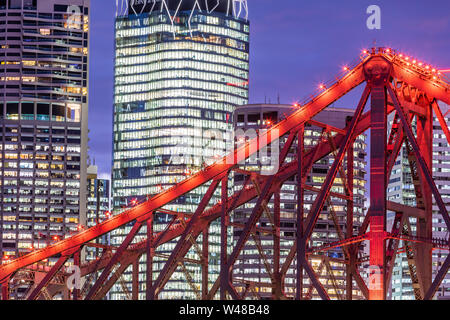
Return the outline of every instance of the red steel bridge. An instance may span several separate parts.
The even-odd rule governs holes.
[[[146,254],[146,299],[156,299],[178,267],[184,270],[188,281],[190,277],[184,264],[192,263],[200,265],[202,272],[201,286],[196,291],[198,299],[245,299],[252,288],[251,282],[239,281],[233,277],[233,268],[249,237],[265,232],[271,235],[273,246],[273,263],[266,265],[270,274],[273,299],[306,299],[303,277],[309,277],[311,285],[322,299],[331,299],[309,261],[313,255],[319,255],[333,248],[341,247],[345,258],[340,260],[345,269],[345,299],[352,299],[352,288],[355,284],[366,299],[383,301],[392,276],[395,257],[399,250],[399,241],[404,240],[416,299],[432,299],[449,269],[450,254],[434,276],[432,270],[432,251],[437,248],[449,250],[449,239],[434,239],[432,231],[432,213],[433,199],[449,231],[450,219],[446,207],[432,176],[433,116],[437,118],[450,145],[450,133],[438,103],[443,102],[450,105],[450,85],[445,76],[428,65],[398,53],[389,48],[373,48],[364,51],[354,67],[346,67],[340,77],[328,85],[321,85],[319,93],[304,103],[296,104],[297,111],[256,138],[248,141],[233,152],[197,173],[141,203],[92,227],[42,249],[36,250],[0,265],[0,278],[2,299],[9,299],[12,286],[19,281],[29,284],[25,299],[51,299],[71,274],[67,270],[68,262],[79,265],[82,277],[88,278],[96,275],[91,285],[65,292],[66,299],[102,299],[127,268],[132,267],[132,299],[138,299],[138,260]],[[314,121],[313,117],[360,85],[365,88],[352,118],[343,129],[324,126],[334,133],[323,138],[311,148],[305,149],[303,139],[305,125]],[[353,143],[356,138],[370,129],[370,205],[358,234],[353,233]],[[265,176],[249,173],[241,189],[228,196],[228,176],[238,168],[239,157],[247,158],[282,136],[286,140],[279,155],[280,167],[274,175]],[[338,232],[338,241],[318,247],[310,246],[313,230],[326,201],[331,196],[347,200],[345,232]],[[387,201],[386,190],[392,168],[402,146],[406,147],[413,180],[417,206],[413,207]],[[288,255],[280,260],[280,189],[284,182],[293,178],[297,180],[297,197],[296,234]],[[217,219],[221,225],[221,239],[220,272],[213,286],[208,286],[208,240],[197,241],[200,235],[207,235],[210,224]],[[163,207],[202,185],[207,185],[207,190],[194,213],[186,214],[167,211]],[[320,189],[306,186],[306,179],[314,163],[334,152],[334,161]],[[131,223],[132,227],[120,246],[103,246],[95,244],[92,240]],[[152,280],[154,257],[158,248],[169,241],[176,241],[175,249],[165,256],[165,263],[156,280]],[[233,210],[255,199],[256,203],[246,223],[238,225],[232,222]],[[295,259],[296,273],[296,294],[288,297],[285,292],[285,275]],[[97,260],[81,263],[80,252],[85,246],[101,246],[103,254]],[[162,232],[153,232],[153,213],[162,212],[174,217]],[[315,200],[310,210],[305,210],[303,204],[304,189],[316,191]],[[227,227],[240,228],[240,234],[234,243],[227,243]],[[331,192],[338,173],[345,184],[345,193]],[[391,229],[387,231],[386,214],[388,210],[395,212],[395,220]],[[270,226],[263,231],[258,222],[264,214],[269,217]],[[195,249],[200,259],[188,259],[186,255],[190,249]],[[142,226],[147,226],[146,238],[135,239]],[[413,233],[409,224],[409,217],[417,219],[416,228]],[[361,242],[368,243],[369,256],[361,252]],[[361,265],[364,261],[370,265],[368,274],[361,272]],[[291,161],[285,160],[293,147],[297,156]],[[214,193],[220,193],[220,202],[210,203]],[[273,209],[268,209],[267,203],[274,196],[275,202]],[[58,260],[51,267],[46,263],[51,258]],[[393,117],[392,125],[388,126],[387,116]],[[262,259],[267,261],[263,250],[259,250]],[[343,160],[346,156],[348,161],[344,169]]]

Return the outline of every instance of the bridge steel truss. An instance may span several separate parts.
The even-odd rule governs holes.
[[[178,267],[182,270],[198,299],[244,299],[251,296],[259,297],[254,286],[262,285],[245,279],[234,279],[233,268],[249,238],[254,238],[271,281],[264,284],[272,288],[272,299],[309,299],[314,288],[322,299],[331,299],[309,261],[313,257],[322,259],[321,268],[330,269],[329,260],[345,265],[345,299],[351,299],[354,283],[366,299],[383,300],[390,282],[400,239],[405,242],[416,299],[432,299],[450,267],[450,254],[433,279],[432,272],[432,250],[437,248],[449,250],[449,239],[434,239],[432,233],[432,205],[434,200],[449,231],[450,221],[446,207],[432,176],[433,113],[437,118],[450,145],[450,132],[437,101],[450,104],[450,86],[444,79],[404,61],[389,48],[373,48],[363,56],[358,64],[287,118],[236,149],[230,154],[174,186],[123,212],[95,226],[40,250],[36,250],[0,266],[1,299],[8,300],[11,286],[21,280],[31,284],[25,299],[51,299],[53,294],[64,291],[66,299],[102,299],[116,282],[120,282],[131,299],[138,299],[139,258],[146,255],[146,299],[156,299]],[[313,117],[355,88],[361,85],[365,86],[353,117],[343,129],[323,127],[334,132],[306,150],[303,140],[305,124],[314,123]],[[358,234],[353,232],[353,144],[356,138],[370,129],[370,206]],[[275,174],[267,176],[249,173],[241,189],[229,195],[228,181],[230,173],[238,169],[238,163],[248,158],[277,139],[287,138],[279,155],[279,169]],[[344,232],[337,227],[339,241],[311,247],[311,237],[316,223],[330,195],[346,200],[347,215]],[[404,205],[387,201],[386,190],[391,172],[402,146],[406,146],[416,195],[416,207]],[[295,240],[286,257],[280,258],[280,190],[284,182],[294,178],[297,184],[297,211]],[[95,261],[80,263],[80,252],[84,246],[101,246],[91,243],[94,239],[131,223],[133,227],[119,247],[103,246],[103,254]],[[208,285],[209,227],[214,220],[220,220],[221,236],[220,273],[212,286]],[[203,185],[208,187],[194,214],[186,214],[171,212],[162,208],[181,196]],[[308,187],[306,181],[314,163],[333,152],[334,160],[320,189]],[[81,268],[81,276],[87,279],[82,289],[66,290],[64,280],[70,276],[65,266],[70,258]],[[232,220],[233,210],[255,199],[256,204],[245,224],[237,225]],[[169,214],[174,217],[162,232],[153,232],[153,215],[156,211]],[[260,234],[273,235],[273,256],[270,264],[257,240]],[[285,293],[285,278],[295,259],[296,295],[290,296]],[[199,288],[194,284],[186,264],[197,264],[201,266],[202,280]],[[315,190],[316,196],[310,211],[303,208],[304,189]],[[154,257],[164,258],[166,262],[155,281],[152,281]],[[158,247],[170,241],[177,241],[173,252],[165,255],[156,252]],[[132,286],[131,293],[123,283],[122,273],[131,266],[132,270]],[[227,230],[230,226],[241,231],[235,243],[228,243]],[[342,248],[344,259],[328,258],[326,251],[337,247]],[[338,173],[343,181],[345,193],[337,193],[332,190]],[[387,230],[386,216],[387,210],[395,212],[395,220],[391,230]],[[263,214],[269,218],[270,226],[263,229],[258,223]],[[134,239],[143,226],[147,226],[147,238]],[[52,267],[43,267],[42,262],[57,256],[57,261]],[[369,244],[369,256],[364,256],[360,250],[363,241]],[[292,148],[296,148],[296,157],[291,162],[285,159]],[[408,222],[411,217],[416,219],[416,232],[412,233]],[[198,253],[198,259],[186,258],[190,249]],[[217,203],[210,203],[214,193],[222,195]],[[310,287],[305,289],[303,279],[306,275],[310,280]],[[362,273],[362,263],[369,263],[368,273]],[[272,197],[275,202],[272,211],[267,205]],[[387,118],[392,113],[393,121],[389,129]],[[347,164],[344,169],[343,161],[346,156]]]

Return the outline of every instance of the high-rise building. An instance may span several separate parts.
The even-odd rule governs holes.
[[[440,126],[439,122],[436,117],[433,121],[433,155],[432,170],[434,180],[444,202],[450,203],[450,189],[448,182],[450,178],[450,148],[445,135]],[[404,146],[403,147],[394,165],[388,186],[388,199],[394,202],[398,202],[407,205],[416,206],[416,200],[413,181],[409,165],[407,152]],[[389,294],[391,299],[396,300],[411,300],[415,299],[412,283],[411,275],[409,269],[408,256],[404,251],[397,254],[393,270],[391,286]],[[445,223],[433,198],[433,238],[448,239],[448,230]],[[449,251],[440,250],[433,250],[432,262],[434,277],[447,256]],[[447,274],[436,294],[436,299],[443,299],[450,296],[450,275]],[[440,108],[444,114],[448,114],[449,106],[440,102]],[[415,221],[411,218],[411,231],[415,233]],[[403,240],[398,247],[405,248]],[[447,115],[445,118],[448,124],[450,119]],[[448,204],[446,209],[450,211],[450,204]],[[390,220],[393,221],[392,215]]]
[[[236,105],[246,104],[248,99],[249,43],[249,24],[246,18],[246,1],[216,0],[198,1],[188,0],[164,1],[130,1],[127,8],[119,8],[115,26],[116,32],[114,131],[112,190],[114,213],[118,212],[132,200],[156,194],[182,180],[189,174],[200,170],[204,165],[213,162],[214,156],[225,151],[226,147],[223,137],[230,134],[232,129],[231,115]],[[186,282],[184,274],[178,270],[160,294],[159,299],[184,298],[196,298],[195,292]],[[203,186],[164,208],[188,213],[194,211],[208,186]],[[220,252],[219,241],[220,227],[212,225],[210,250]],[[127,227],[115,232],[111,240],[113,245],[120,243],[131,227]],[[155,231],[162,230],[164,222],[168,222],[169,216],[157,214],[154,220]],[[111,299],[125,298],[119,285],[111,289]],[[218,273],[218,256],[210,258],[210,274]],[[164,259],[154,257],[154,278],[163,265]],[[170,243],[163,246],[159,252],[170,253],[175,244]],[[188,265],[187,269],[194,273],[194,282],[198,280],[197,266]],[[140,299],[145,298],[145,283],[139,283]],[[145,274],[145,257],[142,258],[140,271]],[[126,282],[130,281],[130,273],[125,272]]]
[[[267,271],[264,260],[259,253],[258,245],[262,249],[269,265],[273,267],[273,236],[260,234],[260,238],[251,237],[243,249],[233,271],[234,282],[255,283],[255,294],[260,298],[272,298],[271,280]],[[243,130],[239,133],[252,137],[252,130],[261,131],[284,119],[296,110],[292,105],[278,105],[259,104],[238,106],[233,117],[235,130]],[[344,236],[346,232],[347,200],[330,196],[321,213],[311,238],[310,246],[318,246],[339,240],[336,223]],[[295,240],[297,215],[297,178],[287,180],[280,189],[280,261],[284,260]],[[330,251],[325,259],[320,256],[311,258],[310,263],[331,299],[345,298],[345,266],[335,260],[344,258],[342,250],[338,248]],[[357,234],[365,216],[366,184],[365,176],[366,156],[366,135],[359,135],[354,144],[354,225],[353,235]],[[312,188],[320,189],[334,158],[332,154],[325,157],[313,165],[306,181],[308,188],[304,188],[304,203],[305,217],[311,208],[317,193],[313,192]],[[344,128],[348,120],[354,115],[354,110],[329,107],[312,119],[336,128]],[[239,167],[245,171],[258,173],[269,172],[273,163],[266,158],[278,159],[269,155],[259,155]],[[323,138],[330,138],[323,134],[323,128],[314,125],[306,124],[304,132],[304,140],[305,152],[311,149]],[[296,263],[295,259],[286,275],[285,284],[285,293],[287,297],[294,297],[296,284]],[[255,200],[235,210],[233,216],[233,221],[237,224],[245,222],[251,214],[256,201]],[[303,295],[307,299],[318,298],[317,292],[310,287],[308,278],[305,274]],[[246,177],[240,173],[234,173],[234,191],[240,190]],[[344,184],[339,174],[332,188],[333,192],[344,194]],[[264,213],[260,221],[260,226],[267,228],[271,223]],[[286,163],[296,158],[296,147],[293,147],[287,157]],[[353,286],[353,300],[362,296],[359,290]],[[234,241],[238,240],[242,229],[234,228]],[[267,205],[269,211],[274,211],[274,196]],[[283,147],[286,137],[280,140],[279,151]],[[277,146],[270,146],[270,151],[275,153]],[[346,156],[341,167],[346,168]],[[243,139],[236,132],[236,139]]]
[[[94,165],[90,165],[87,169],[87,202],[86,223],[86,227],[92,227],[102,222],[110,217],[110,180],[98,177],[98,167]],[[101,252],[100,248],[94,247],[88,247],[87,250],[85,259],[88,261],[92,261],[99,257]],[[106,234],[94,240],[94,242],[105,245],[109,245],[109,234]]]
[[[0,130],[1,134],[0,147],[0,246],[4,260],[13,259],[35,248],[41,248],[76,231],[79,223],[83,223],[86,205],[86,167],[88,96],[89,0],[0,0]]]

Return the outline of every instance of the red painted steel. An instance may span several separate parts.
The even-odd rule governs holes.
[[[450,104],[450,86],[444,79],[416,66],[411,66],[392,50],[375,48],[367,52],[356,67],[348,71],[332,85],[306,103],[285,120],[280,122],[207,168],[142,203],[119,214],[98,225],[43,249],[37,250],[0,266],[0,281],[4,298],[8,298],[9,282],[24,268],[57,255],[63,256],[29,297],[35,299],[54,276],[65,273],[61,265],[74,254],[78,264],[79,249],[98,237],[133,222],[134,226],[120,247],[112,247],[98,260],[81,266],[83,275],[104,270],[84,299],[97,299],[103,296],[128,266],[133,265],[133,300],[138,298],[137,275],[137,261],[143,254],[147,256],[147,299],[156,299],[178,266],[196,261],[184,257],[201,234],[203,239],[201,253],[196,245],[202,272],[201,298],[210,300],[218,291],[223,300],[228,293],[234,300],[256,294],[255,284],[242,279],[245,289],[233,280],[233,266],[251,234],[266,230],[256,225],[265,209],[274,230],[266,231],[273,236],[273,265],[267,267],[272,279],[272,299],[287,299],[284,280],[288,270],[296,257],[296,293],[291,298],[302,299],[304,271],[322,299],[331,298],[309,261],[318,248],[310,247],[311,236],[324,204],[330,196],[339,196],[347,202],[346,236],[339,235],[340,242],[325,244],[320,250],[342,247],[345,259],[329,259],[337,263],[346,263],[346,297],[351,300],[353,289],[359,289],[367,299],[385,299],[399,238],[407,236],[401,234],[405,216],[417,217],[419,221],[418,235],[407,235],[421,247],[416,258],[419,281],[425,299],[431,299],[448,270],[450,263],[448,258],[431,284],[431,249],[442,242],[431,239],[431,203],[429,194],[433,193],[448,228],[450,221],[445,205],[432,178],[430,166],[431,148],[427,148],[432,130],[430,124],[433,109],[450,143],[450,135],[437,101]],[[404,141],[408,142],[414,152],[424,193],[429,190],[422,207],[393,206],[401,212],[391,233],[386,231],[386,210],[391,206],[386,200],[386,187],[392,167]],[[370,207],[358,235],[353,235],[353,143],[356,137],[371,129]],[[248,175],[242,188],[229,197],[227,190],[228,176],[239,161],[249,157],[280,137],[288,137],[280,155],[280,168],[276,174],[269,176]],[[297,228],[294,244],[281,265],[280,226],[280,188],[284,182],[297,175]],[[345,128],[335,128],[311,119],[334,102],[365,81],[366,86],[354,116]],[[221,219],[222,235],[221,272],[211,289],[208,285],[208,229],[212,221]],[[187,193],[208,182],[209,188],[194,214],[171,213],[161,208]],[[321,188],[314,189],[306,185],[306,180],[315,162],[332,153],[336,148],[338,152]],[[313,148],[305,150],[302,142],[304,126],[308,122],[336,133],[330,141],[324,138]],[[151,280],[156,247],[180,237],[155,282]],[[243,226],[230,222],[233,210],[254,199],[258,199],[250,217]],[[370,241],[370,261],[369,279],[364,279],[360,273],[360,265],[365,260],[358,257],[360,245],[364,241]],[[172,214],[173,218],[164,231],[153,233],[153,214],[159,211]],[[303,192],[307,189],[318,193],[311,210],[304,219]],[[347,187],[345,195],[330,191],[339,170]],[[243,228],[235,244],[227,244],[226,227]],[[147,239],[131,244],[136,233],[145,222],[147,227]],[[211,198],[220,183],[222,187],[221,202],[208,206]],[[395,109],[396,117],[388,138],[387,116]],[[295,140],[297,143],[296,159],[284,162]],[[414,116],[420,121],[417,137],[412,131],[409,123]],[[267,203],[274,196],[274,213],[267,212]],[[346,174],[340,165],[346,155],[348,160]],[[73,299],[83,298],[83,291],[74,290]],[[371,99],[370,111],[363,113],[369,95]],[[265,262],[268,257],[259,249],[259,253]],[[229,256],[225,250],[229,245],[233,250]],[[255,178],[253,187],[247,183]],[[359,288],[353,288],[353,279]]]

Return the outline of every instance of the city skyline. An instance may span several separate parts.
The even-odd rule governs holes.
[[[335,300],[446,299],[450,273],[450,218],[449,211],[450,191],[450,61],[448,56],[450,21],[444,13],[450,9],[449,3],[367,2],[336,3],[326,0],[312,3],[239,0],[109,0],[113,10],[98,0],[0,0],[1,79],[0,204],[0,299],[47,300],[117,300],[214,299]],[[245,4],[245,13],[233,11],[237,3]]]
[[[317,2],[300,2],[292,0],[284,0],[282,7],[278,1],[264,0],[248,0],[251,33],[250,40],[250,64],[249,103],[263,103],[265,98],[273,103],[277,103],[279,93],[281,103],[293,103],[313,93],[321,82],[326,81],[341,72],[343,66],[357,59],[362,49],[374,46],[373,40],[377,40],[375,46],[388,46],[441,68],[450,69],[450,57],[446,53],[450,51],[450,43],[448,39],[450,24],[446,14],[450,9],[450,3],[444,0],[434,1],[432,7],[427,1],[417,1],[413,3],[404,0],[393,3],[389,1],[375,1],[381,7],[381,30],[368,30],[366,26],[367,15],[365,10],[374,1],[359,1],[339,2],[322,0]],[[89,118],[90,155],[99,167],[99,177],[109,173],[111,166],[112,144],[112,129],[115,2],[111,1],[111,6],[105,6],[103,1],[92,0],[91,25],[91,46]],[[351,94],[335,106],[355,108],[350,103],[355,100],[355,94]],[[283,58],[279,59],[282,51]]]

